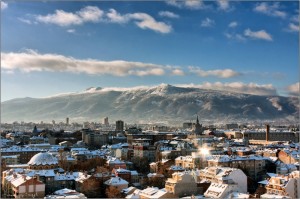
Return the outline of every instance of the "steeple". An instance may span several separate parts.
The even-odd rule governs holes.
[[[199,135],[200,134],[203,132],[202,124],[199,123],[199,119],[197,114],[197,118],[196,123],[194,126],[194,133]]]

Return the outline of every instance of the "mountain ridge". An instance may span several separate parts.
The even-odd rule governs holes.
[[[130,123],[137,123],[143,121],[182,121],[193,120],[198,114],[202,121],[242,121],[265,120],[283,120],[292,121],[298,119],[299,107],[299,99],[291,97],[254,95],[224,91],[211,90],[189,87],[178,87],[167,84],[163,84],[155,87],[117,90],[111,90],[100,87],[91,87],[82,92],[65,94],[41,98],[21,98],[9,100],[1,103],[1,114],[2,122],[25,121],[41,121],[64,120],[67,116],[73,121],[81,122],[84,121],[100,121],[107,116],[112,120],[116,120],[120,119]]]

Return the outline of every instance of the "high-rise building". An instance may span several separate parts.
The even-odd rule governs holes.
[[[109,126],[109,124],[108,117],[105,117],[103,123],[105,126]]]
[[[120,120],[119,120],[117,121],[116,122],[116,131],[123,131],[124,129],[124,122]]]
[[[66,125],[69,125],[69,118],[67,116],[66,121]]]

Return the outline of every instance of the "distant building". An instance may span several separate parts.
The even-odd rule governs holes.
[[[196,123],[193,127],[193,132],[197,135],[203,134],[202,133],[204,130],[202,126],[203,125],[199,123],[199,120],[197,115]]]
[[[268,141],[286,141],[299,142],[299,132],[287,131],[270,131],[268,135]],[[266,140],[266,131],[252,131],[248,130],[246,131],[242,131],[243,137],[244,139],[248,139],[249,141],[254,140]]]
[[[19,155],[19,161],[21,164],[25,164],[36,154],[43,151],[42,149],[38,148],[25,147],[11,146],[13,147],[5,148],[1,148],[1,156],[6,156]]]
[[[155,125],[157,126],[152,126],[151,129],[153,131],[166,132],[170,129],[166,126],[159,126]]]
[[[66,121],[66,125],[69,125],[69,118],[67,116]]]
[[[2,154],[1,158],[1,162],[5,162],[6,165],[14,165],[19,164],[19,161],[20,155],[4,156]]]
[[[108,116],[107,118],[106,116],[103,120],[103,123],[105,126],[109,126]]]
[[[193,126],[194,125],[196,124],[191,122],[186,122],[184,123],[183,124],[183,129],[191,129]]]
[[[116,131],[123,131],[124,129],[124,121],[120,120],[119,120],[117,121],[116,122]]]
[[[238,124],[234,123],[230,123],[232,124],[226,124],[226,129],[238,129],[239,128]]]
[[[145,139],[139,138],[141,139],[135,139],[132,144],[133,151],[134,157],[147,158],[149,162],[151,162],[155,161],[155,159],[156,147],[154,145],[150,145],[151,141],[152,140],[148,139],[144,138]]]
[[[89,146],[95,146],[102,147],[100,146],[105,145],[109,142],[108,141],[109,138],[107,133],[100,132],[98,131],[94,131],[87,129],[83,129],[82,132],[82,138],[83,142]]]

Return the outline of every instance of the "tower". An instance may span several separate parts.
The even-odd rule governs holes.
[[[202,128],[202,124],[199,123],[198,114],[197,116],[196,123],[194,129],[194,133],[198,135],[201,134],[202,134],[203,130]]]
[[[105,126],[109,126],[109,124],[108,117],[105,117],[103,123]]]
[[[270,133],[270,126],[268,123],[266,126],[266,144],[268,144]]]
[[[67,116],[66,121],[66,125],[69,125],[69,118]]]

